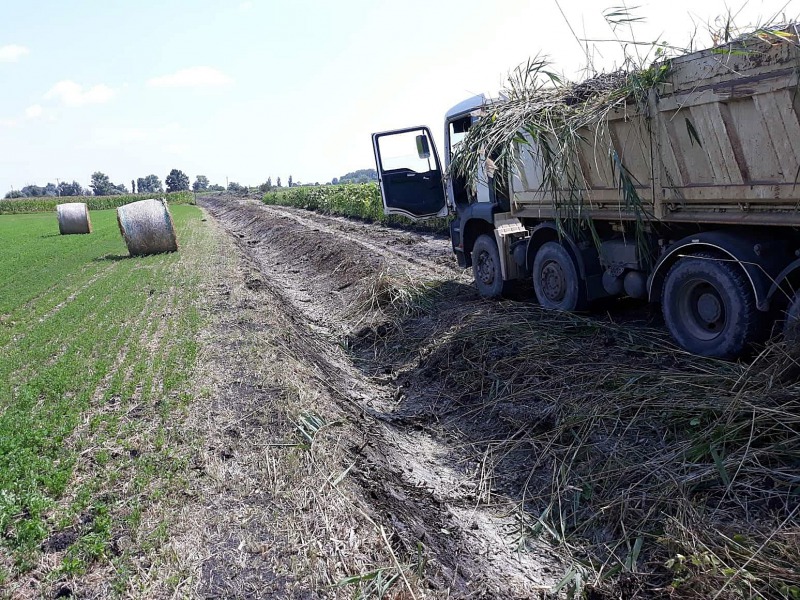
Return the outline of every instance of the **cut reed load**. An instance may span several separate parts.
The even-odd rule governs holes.
[[[57,217],[59,226],[59,231],[61,235],[79,234],[87,234],[92,232],[92,227],[88,208],[87,204],[83,203],[74,202],[61,204],[56,206]]]
[[[474,115],[474,121],[453,155],[451,172],[474,186],[483,172],[483,162],[490,158],[505,180],[510,174],[523,176],[522,162],[533,160],[538,170],[536,188],[553,208],[559,225],[568,228],[585,226],[591,230],[590,210],[599,208],[600,201],[593,201],[591,189],[598,184],[589,180],[588,172],[608,172],[613,181],[607,183],[618,190],[620,210],[634,214],[637,226],[654,219],[652,204],[638,195],[641,190],[648,190],[650,172],[633,175],[632,164],[614,144],[614,132],[609,123],[620,119],[637,125],[629,130],[641,137],[640,144],[626,139],[626,146],[645,149],[644,163],[650,160],[650,124],[657,98],[674,91],[672,84],[680,68],[674,59],[692,52],[654,44],[656,60],[648,65],[626,57],[624,68],[611,73],[601,74],[577,84],[568,81],[551,70],[546,60],[536,58],[512,72],[500,99],[488,101]],[[797,23],[764,27],[726,42],[705,52],[719,57],[718,62],[724,65],[736,58],[766,56],[771,48],[779,46],[789,49],[798,47]],[[690,137],[697,138],[688,123]]]
[[[177,251],[178,245],[173,221],[165,199],[146,199],[122,206],[117,209],[117,219],[120,230],[131,256],[140,256]]]

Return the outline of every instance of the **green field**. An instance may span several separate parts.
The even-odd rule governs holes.
[[[125,576],[125,553],[108,547],[121,530],[135,528],[144,507],[176,481],[185,466],[163,444],[173,414],[188,402],[187,386],[197,354],[203,257],[215,252],[215,244],[198,208],[190,206],[172,206],[180,247],[179,253],[130,259],[117,227],[115,210],[92,211],[93,235],[59,236],[55,214],[0,215],[0,584],[34,567],[44,548],[67,549],[53,575],[83,572],[94,561],[103,556],[115,563],[121,582]]]
[[[152,197],[165,197],[170,204],[188,204],[194,201],[194,193],[186,191],[163,194],[140,195],[126,194],[110,196],[52,197],[9,199],[0,200],[0,215],[9,214],[21,214],[41,212],[54,212],[58,204],[77,202],[86,203],[90,211],[113,209],[132,202]]]
[[[385,215],[379,187],[376,183],[366,183],[364,184],[351,184],[316,186],[302,186],[277,190],[264,194],[263,199],[264,204],[288,206],[348,217],[353,217],[386,224],[404,227],[412,226],[416,229],[444,233],[449,232],[449,220],[444,218],[430,219],[423,222],[416,223],[402,216],[394,215]]]

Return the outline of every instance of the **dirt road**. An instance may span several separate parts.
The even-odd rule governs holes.
[[[236,241],[242,284],[221,290],[214,302],[220,321],[208,360],[215,374],[213,403],[205,429],[230,432],[209,444],[217,450],[201,460],[200,472],[211,473],[202,529],[210,533],[199,543],[208,549],[201,560],[203,577],[197,588],[208,597],[352,597],[354,587],[376,595],[384,586],[396,598],[543,598],[565,570],[552,547],[526,532],[522,492],[527,471],[517,471],[530,449],[510,447],[501,458],[491,452],[497,436],[513,435],[511,407],[496,409],[490,419],[475,407],[453,405],[440,391],[449,384],[425,363],[454,319],[485,305],[469,287],[469,277],[456,267],[447,238],[403,231],[221,195],[201,199],[201,206]]]

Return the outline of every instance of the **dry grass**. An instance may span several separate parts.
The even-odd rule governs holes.
[[[439,283],[415,279],[406,274],[401,274],[383,269],[361,285],[351,312],[360,322],[385,323],[389,321],[397,323],[407,318],[418,315],[430,310],[438,293]]]
[[[342,375],[330,369],[331,352],[329,344],[286,313],[289,303],[277,297],[246,264],[228,268],[227,280],[240,282],[225,289],[217,307],[218,322],[204,344],[209,409],[195,412],[189,424],[201,447],[193,461],[192,501],[182,509],[171,529],[176,556],[183,556],[179,549],[190,549],[184,569],[194,575],[188,585],[193,594],[245,597],[249,594],[271,594],[275,597],[364,598],[420,598],[419,579],[415,574],[416,559],[398,556],[386,536],[383,525],[374,520],[348,475],[353,466],[351,450],[365,432],[355,429],[331,379]]]
[[[441,381],[432,408],[443,421],[451,421],[469,441],[469,457],[483,456],[480,471],[485,500],[500,478],[495,470],[520,452],[526,458],[505,468],[528,470],[518,489],[518,536],[523,547],[526,537],[544,535],[561,548],[574,565],[563,584],[576,594],[588,584],[599,590],[631,577],[650,590],[671,586],[676,597],[794,597],[800,593],[797,558],[800,554],[800,478],[796,475],[800,457],[800,365],[779,342],[769,346],[748,365],[694,357],[668,345],[662,332],[636,327],[621,328],[604,322],[527,307],[507,307],[501,310],[448,317],[448,322],[460,324],[446,336],[437,330],[412,373],[425,373],[425,381]],[[495,423],[489,438],[473,427],[475,423]]]

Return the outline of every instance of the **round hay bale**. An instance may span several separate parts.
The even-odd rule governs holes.
[[[178,247],[173,221],[165,200],[161,199],[148,199],[131,203],[117,208],[117,219],[120,230],[131,256],[140,256],[177,251]]]
[[[57,204],[56,208],[60,234],[64,235],[75,234],[87,234],[92,232],[92,228],[87,203],[80,203],[74,202],[72,203]]]

